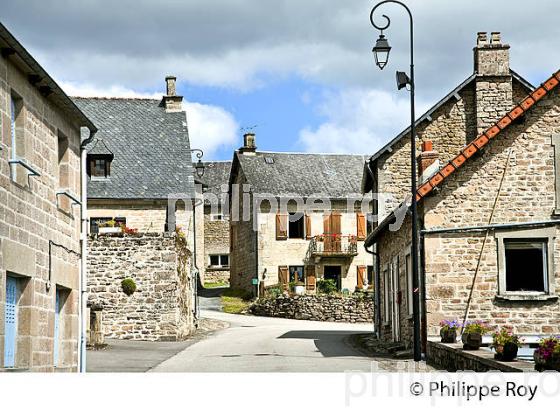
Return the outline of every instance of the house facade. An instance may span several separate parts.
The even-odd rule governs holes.
[[[332,279],[339,290],[353,291],[369,287],[373,270],[371,259],[362,245],[366,235],[366,214],[369,203],[363,205],[363,197],[359,192],[364,157],[357,155],[307,154],[256,151],[254,134],[245,134],[244,146],[235,152],[230,179],[230,286],[255,293],[267,287],[280,284],[286,289],[291,282],[304,282],[307,292],[315,293],[319,279]]]
[[[182,96],[176,95],[176,78],[169,75],[166,79],[166,93],[161,100],[138,98],[73,98],[77,105],[91,118],[99,123],[99,131],[94,139],[88,146],[88,212],[90,233],[97,233],[107,227],[116,228],[124,226],[142,233],[154,233],[173,232],[177,226],[186,232],[190,248],[194,250],[194,230],[196,226],[198,243],[202,243],[203,227],[200,200],[192,207],[193,200],[196,196],[186,115],[182,107]],[[203,252],[201,247],[196,257],[203,258]],[[197,227],[193,208],[200,222]]]
[[[201,180],[204,202],[204,258],[201,264],[204,268],[204,273],[202,279],[202,283],[229,283],[230,275],[229,267],[230,263],[230,245],[228,199],[227,201],[228,183],[232,161],[211,161],[204,163],[204,174]]]
[[[2,136],[0,143],[0,368],[36,371],[77,371],[79,344],[79,298],[81,251],[80,246],[81,220],[81,127],[88,127],[88,135],[96,132],[95,126],[5,27],[0,23],[0,113]]]
[[[558,94],[559,72],[546,80],[543,85],[534,89],[509,69],[509,46],[501,42],[499,33],[479,33],[474,53],[473,95],[470,100],[460,94],[442,117],[435,109],[418,137],[422,146],[418,163],[420,179],[417,193],[420,223],[420,266],[422,334],[424,340],[439,333],[439,323],[442,319],[483,320],[494,326],[508,325],[531,342],[541,336],[560,333],[560,306],[558,302],[560,279],[558,264],[557,214],[558,176],[557,135],[560,129],[560,100]],[[381,336],[386,339],[412,344],[412,275],[410,249],[411,228],[405,202],[386,208],[385,217],[367,238],[366,245],[374,247],[378,256]],[[391,174],[382,166],[392,163],[405,177],[411,168],[386,153],[377,153],[368,164],[375,171],[364,178],[364,188],[386,189],[378,182]],[[459,109],[460,104],[473,107],[463,112],[457,129],[449,114]],[[449,130],[447,139],[441,138],[441,128]],[[441,125],[432,131],[428,128],[439,119]],[[401,190],[407,190],[407,181],[401,181]],[[370,175],[379,175],[377,183]]]

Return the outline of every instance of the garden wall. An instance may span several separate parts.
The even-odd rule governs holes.
[[[320,295],[305,295],[299,296],[295,296],[280,296],[276,298],[261,298],[250,307],[250,313],[260,316],[278,317],[294,319],[339,322],[373,322],[374,303],[371,297]]]
[[[194,297],[193,290],[194,282],[191,278],[191,253],[182,237],[160,233],[147,233],[136,235],[115,236],[101,235],[90,239],[88,259],[88,303],[103,309],[103,334],[108,338],[160,341],[171,341],[185,339],[194,329]],[[121,283],[124,278],[132,278],[138,289],[128,297],[122,290]]]

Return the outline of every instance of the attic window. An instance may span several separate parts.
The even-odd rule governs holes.
[[[88,172],[89,176],[93,179],[107,179],[110,175],[110,168],[111,162],[109,158],[103,157],[94,156],[88,158]]]
[[[264,159],[266,164],[274,164],[274,159],[271,157],[269,157],[265,156]]]

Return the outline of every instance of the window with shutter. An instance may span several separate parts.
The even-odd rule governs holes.
[[[306,268],[306,288],[307,290],[314,291],[316,287],[316,280],[315,265],[308,265],[304,268]]]
[[[366,218],[364,214],[359,213],[355,216],[357,216],[357,239],[360,240],[365,240],[366,238]]]
[[[364,277],[366,269],[366,266],[357,266],[357,289],[363,289],[364,287]]]
[[[281,286],[286,290],[288,290],[288,266],[279,266],[278,269],[278,281]]]
[[[305,217],[305,225],[306,239],[311,239],[312,237],[311,220],[311,216],[306,214]]]
[[[286,240],[287,238],[287,223],[288,215],[282,214],[277,214],[276,217],[276,240]]]

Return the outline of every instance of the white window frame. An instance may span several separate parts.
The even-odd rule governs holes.
[[[554,272],[554,242],[556,234],[556,227],[546,227],[548,228],[531,229],[502,232],[496,232],[495,237],[497,242],[498,278],[498,298],[509,300],[524,300],[528,301],[537,300],[544,300],[556,298],[554,281],[555,277]],[[547,259],[543,265],[543,274],[546,275],[544,279],[545,292],[533,291],[507,291],[506,282],[506,268],[505,241],[510,239],[520,239],[529,241],[533,240],[537,241],[545,241],[546,245],[542,256]]]
[[[227,253],[223,253],[221,254],[212,254],[208,256],[208,267],[211,268],[229,268],[230,264],[230,255]],[[217,265],[213,265],[211,262],[211,258],[215,256],[218,256],[219,260],[220,263]],[[227,265],[223,265],[222,260],[223,255],[228,257],[228,263]]]
[[[407,286],[407,293],[406,297],[407,301],[407,311],[410,319],[413,315],[413,283],[412,260],[411,247],[409,246],[405,253],[405,267]]]

